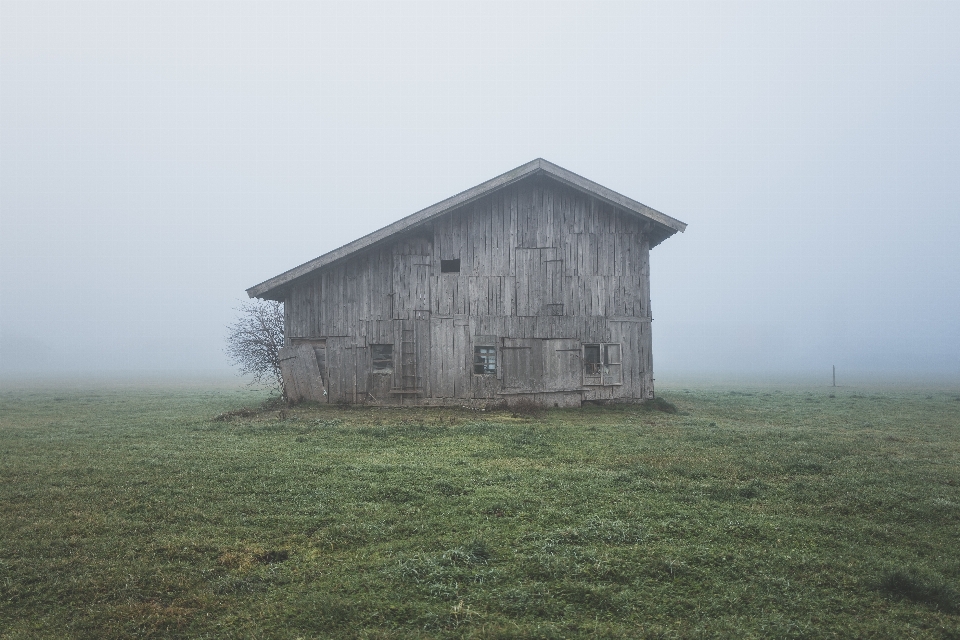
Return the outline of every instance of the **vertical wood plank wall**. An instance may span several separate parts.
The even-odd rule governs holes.
[[[488,398],[505,394],[542,394],[578,405],[581,400],[646,399],[653,395],[649,274],[649,222],[546,177],[533,177],[460,207],[427,224],[323,269],[313,277],[293,283],[285,298],[287,338],[327,338],[326,387],[331,401],[428,402],[432,400]],[[595,342],[623,343],[623,384],[618,386],[582,386],[579,346]],[[473,374],[474,337],[498,338],[498,372],[494,380]],[[404,328],[416,325],[416,389],[408,393],[385,393],[385,389],[404,390],[401,363]],[[394,344],[394,371],[373,372],[370,346],[375,344]],[[441,260],[460,259],[460,273],[441,273]]]

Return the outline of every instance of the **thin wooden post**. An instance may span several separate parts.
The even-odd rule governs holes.
[[[832,386],[835,387],[836,387],[836,368],[834,364],[833,367],[833,382]]]

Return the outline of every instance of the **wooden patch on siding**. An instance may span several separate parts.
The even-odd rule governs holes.
[[[581,344],[579,340],[569,339],[551,339],[543,341],[543,367],[544,391],[579,389],[582,385],[582,379]]]
[[[393,290],[394,294],[394,317],[405,318],[413,317],[411,311],[430,311],[431,289],[431,280],[430,273],[431,255],[395,255]]]
[[[505,338],[501,350],[503,366],[503,384],[504,390],[538,390],[542,388],[543,378],[542,340],[532,339]]]

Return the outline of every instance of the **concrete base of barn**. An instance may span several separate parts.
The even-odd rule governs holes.
[[[492,384],[487,384],[481,397],[425,397],[421,390],[405,390],[392,388],[388,376],[369,376],[364,387],[355,387],[337,391],[329,388],[329,383],[322,374],[313,357],[315,352],[301,345],[282,350],[282,368],[288,401],[295,402],[305,401],[336,404],[352,404],[389,407],[467,407],[477,409],[512,407],[574,408],[589,404],[639,404],[654,399],[652,388],[643,398],[613,396],[610,389],[574,389],[551,391],[495,391]]]

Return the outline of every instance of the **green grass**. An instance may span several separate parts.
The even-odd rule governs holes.
[[[212,388],[22,388],[0,392],[0,637],[71,637],[478,637],[695,637],[960,637],[960,396],[957,392],[847,389],[685,389],[660,390],[677,414],[630,406],[547,411],[536,417],[452,409],[341,409],[315,406],[236,412],[259,407],[265,397],[253,392]]]

